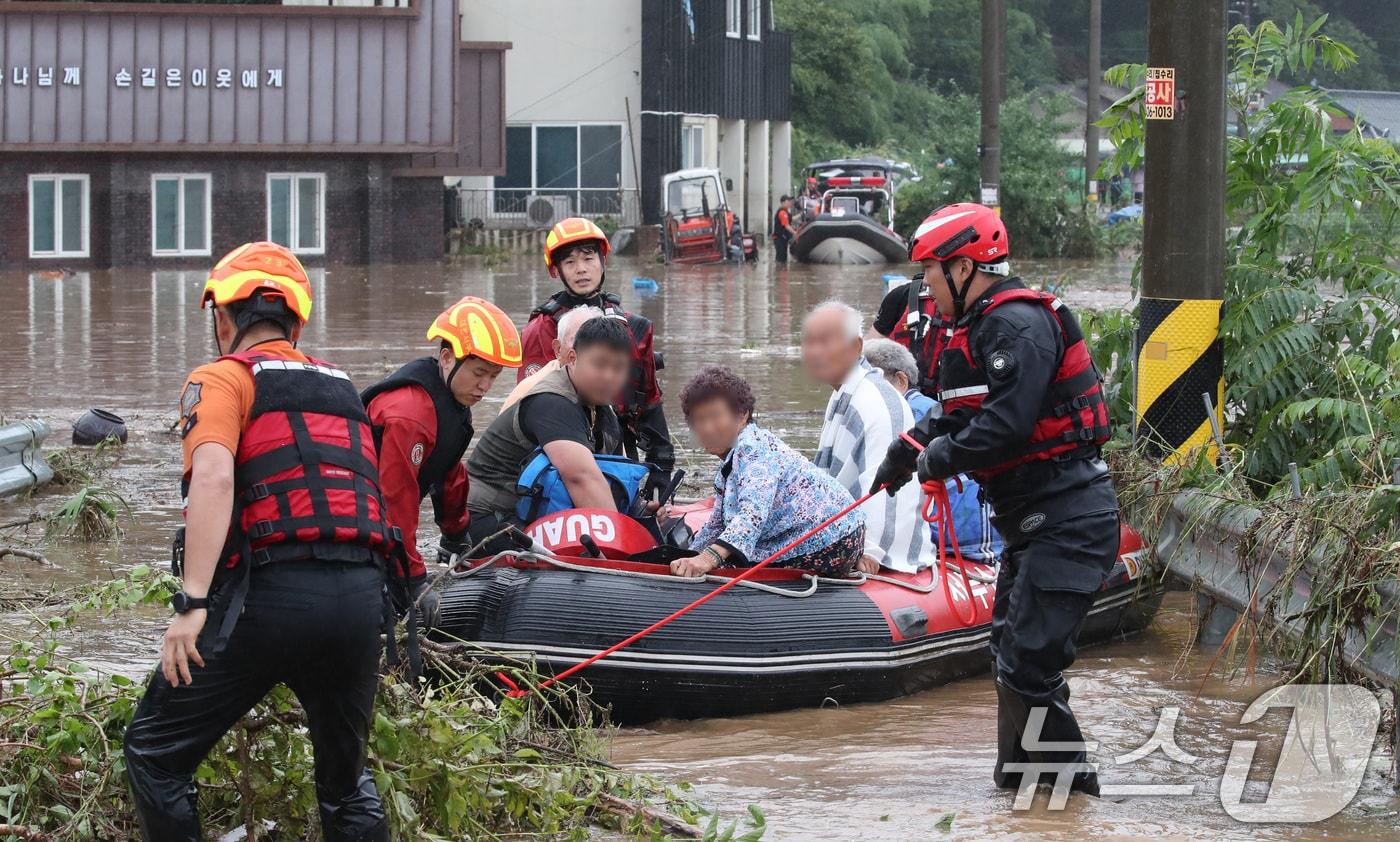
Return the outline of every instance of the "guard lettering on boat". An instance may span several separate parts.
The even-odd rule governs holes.
[[[546,548],[555,549],[565,545],[578,543],[582,535],[589,535],[598,543],[612,542],[617,536],[614,522],[606,516],[601,514],[586,515],[575,511],[564,511],[537,521],[529,530],[529,535]]]

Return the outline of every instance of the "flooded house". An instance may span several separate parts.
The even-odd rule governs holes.
[[[635,0],[592,0],[587,3],[559,3],[546,0],[481,0],[463,22],[465,38],[513,43],[506,57],[506,168],[493,176],[462,179],[460,216],[492,228],[542,228],[569,215],[609,216],[623,228],[662,221],[662,176],[686,168],[716,168],[726,183],[728,202],[751,230],[765,230],[782,193],[791,192],[790,37],[774,19],[770,0],[690,0],[684,3]]]
[[[444,177],[501,175],[506,172],[503,69],[509,43],[462,41],[461,14],[471,17],[479,4],[447,0],[322,0],[316,5],[265,3],[183,3],[41,2],[0,2],[0,225],[0,266],[62,271],[139,264],[159,269],[199,266],[243,241],[267,239],[287,245],[312,265],[382,263],[438,258],[444,251]]]

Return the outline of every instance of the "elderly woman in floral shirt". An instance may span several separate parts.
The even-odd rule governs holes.
[[[749,384],[725,366],[708,366],[686,385],[680,396],[687,423],[707,452],[723,460],[714,481],[718,498],[713,514],[689,547],[698,554],[671,562],[671,571],[678,576],[703,575],[718,566],[746,566],[758,563],[852,503],[851,495],[836,480],[753,421],[754,397]],[[856,509],[802,542],[774,562],[772,566],[796,568],[824,576],[843,577],[849,574],[864,552],[864,515]]]

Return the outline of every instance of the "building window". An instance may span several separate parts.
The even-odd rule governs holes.
[[[681,129],[681,168],[699,168],[705,165],[704,139],[705,135],[704,125],[683,125]]]
[[[497,214],[525,214],[532,200],[542,197],[558,197],[559,211],[582,215],[615,214],[621,211],[622,127],[620,123],[599,124],[543,124],[508,126],[506,133],[507,173],[494,179],[494,209]]]
[[[30,257],[87,257],[89,252],[89,179],[87,175],[30,175],[29,183]]]
[[[748,0],[747,37],[752,40],[760,40],[762,28],[762,14],[763,0]]]
[[[209,175],[153,175],[152,180],[152,249],[155,256],[206,256],[210,254],[211,195]]]
[[[742,32],[741,19],[741,13],[743,4],[743,0],[726,0],[727,4],[726,17],[726,33],[728,37],[739,38]]]
[[[268,239],[288,247],[295,253],[310,254],[323,254],[325,249],[324,236],[325,174],[304,174],[269,174],[267,184],[267,217]]]

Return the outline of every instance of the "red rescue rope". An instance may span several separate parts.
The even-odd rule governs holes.
[[[811,537],[837,521],[885,489],[886,485],[880,485],[760,562],[748,568],[700,598],[604,650],[539,683],[535,689],[543,689],[575,674],[685,615],[761,570]],[[976,618],[976,606],[971,604],[972,590],[954,531],[951,505],[946,485],[940,482],[930,482],[921,486],[927,495],[922,518],[927,522],[940,524],[940,538],[939,563],[944,560],[946,548],[951,545],[971,608],[971,616],[964,620],[959,610],[958,619],[965,626],[972,625]],[[508,687],[507,698],[522,698],[529,693],[503,673],[497,671],[496,676]],[[938,574],[943,580],[943,588],[950,605],[954,603],[947,570],[938,570]],[[906,434],[900,436],[920,450],[924,447]]]
[[[763,560],[740,573],[714,590],[657,622],[556,675],[541,682],[536,689],[542,689],[571,676],[591,665],[639,640],[707,602],[767,566],[811,537],[842,518],[886,487],[882,485],[863,496]],[[516,687],[507,692],[507,697],[516,698],[525,696],[529,692]]]
[[[940,544],[937,557],[946,569],[939,571],[942,578],[945,596],[952,607],[955,603],[949,583],[951,578],[947,570],[947,549],[951,544],[958,571],[962,578],[971,613],[966,619],[958,609],[958,618],[964,627],[974,624],[976,619],[976,606],[972,602],[972,587],[965,568],[965,561],[961,553],[954,526],[950,499],[946,483],[937,481],[930,481],[922,484],[926,499],[922,514],[925,522],[939,525]],[[961,480],[955,480],[962,491]]]

